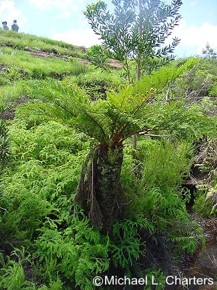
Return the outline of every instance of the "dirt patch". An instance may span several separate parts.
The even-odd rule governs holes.
[[[30,51],[25,51],[29,54],[36,57],[45,58],[60,58],[66,60],[72,59],[76,60],[81,63],[87,65],[92,63],[88,60],[84,58],[73,57],[73,58],[67,55],[64,55],[58,54],[55,52],[50,52],[36,51],[32,51],[28,50]],[[120,69],[124,66],[123,65],[120,61],[114,59],[110,59],[107,61],[107,65],[115,69]]]

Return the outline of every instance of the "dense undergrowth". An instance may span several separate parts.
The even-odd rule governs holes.
[[[216,108],[216,88],[217,72],[215,60],[194,59],[195,66],[187,68],[174,79],[174,75],[185,60],[175,62],[173,70],[161,70],[155,77],[143,79],[135,86],[128,86],[118,70],[103,72],[69,59],[43,58],[27,54],[26,48],[52,52],[54,48],[57,53],[77,57],[81,52],[74,47],[63,43],[21,34],[7,33],[0,31],[0,63],[1,67],[0,80],[0,160],[0,289],[14,290],[27,289],[53,290],[64,289],[95,289],[92,282],[93,276],[116,275],[134,277],[142,277],[153,274],[157,280],[163,282],[156,289],[165,289],[164,275],[177,273],[184,253],[194,253],[199,244],[204,246],[205,240],[202,229],[190,216],[185,206],[191,198],[191,192],[183,186],[194,166],[199,144],[204,138],[211,147],[216,148],[217,127]],[[74,201],[82,170],[82,165],[91,148],[95,147],[102,139],[107,142],[111,128],[121,128],[126,123],[129,131],[125,130],[123,158],[120,178],[125,199],[122,215],[115,220],[110,233],[106,234],[91,226],[86,215]],[[209,181],[196,192],[194,211],[209,217],[216,214],[216,191],[217,186],[216,169],[216,153],[213,149],[198,167],[204,173],[209,173]],[[144,133],[139,136],[135,162],[132,152],[130,136],[137,128],[143,128]],[[135,110],[147,91],[155,94],[142,112],[136,115]],[[154,289],[150,284],[145,289]]]

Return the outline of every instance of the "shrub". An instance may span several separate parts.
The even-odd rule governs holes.
[[[97,67],[101,68],[105,68],[106,66],[106,61],[108,57],[108,53],[106,53],[105,49],[100,45],[95,45],[91,47],[90,47],[87,52],[87,57],[91,62],[93,64]]]
[[[199,242],[204,243],[204,237],[202,229],[196,223],[192,223],[189,215],[186,209],[185,203],[180,197],[177,193],[171,190],[162,190],[155,188],[147,191],[142,191],[137,198],[137,202],[133,206],[137,206],[138,212],[142,212],[146,218],[150,221],[155,225],[154,232],[159,233],[165,232],[169,238],[170,242],[176,244],[177,249],[181,252],[188,252],[192,253],[196,250]]]
[[[111,251],[112,262],[115,266],[117,268],[121,267],[125,272],[125,274],[130,274],[130,268],[132,268],[142,255],[145,255],[144,248],[145,241],[142,241],[139,232],[142,229],[147,229],[149,233],[153,233],[154,228],[153,224],[146,219],[139,215],[135,220],[126,219],[121,221],[116,222],[113,227],[112,238],[110,247]]]
[[[81,289],[90,290],[88,289],[93,289],[92,278],[96,275],[106,271],[109,267],[108,251],[109,241],[107,237],[101,236],[99,232],[89,227],[87,218],[79,218],[74,215],[72,218],[71,225],[62,232],[58,231],[54,223],[50,222],[50,227],[48,224],[42,229],[40,237],[35,242],[36,250],[36,254],[39,258],[40,267],[43,267],[45,277],[55,277],[57,272],[60,274],[66,285],[70,285],[71,288],[79,285]]]
[[[163,189],[170,188],[177,189],[182,184],[183,179],[190,170],[191,164],[191,158],[192,152],[191,147],[189,143],[185,142],[174,144],[170,142],[165,140],[166,141],[145,141],[141,142],[139,150],[140,154],[144,156],[143,163],[144,170],[142,174],[141,186],[149,190],[152,188],[159,188]]]
[[[3,268],[0,272],[1,277],[0,284],[0,288],[6,290],[18,290],[23,289],[23,288],[25,281],[25,274],[23,268],[21,264],[13,261],[10,261],[5,268]]]

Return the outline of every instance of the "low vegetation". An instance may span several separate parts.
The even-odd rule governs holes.
[[[23,33],[19,33],[19,34],[12,31],[7,31],[1,30],[0,33],[0,47],[9,47],[13,48],[17,50],[25,51],[42,52],[46,52],[51,53],[55,55],[63,55],[77,57],[84,57],[84,56],[86,49],[83,47],[79,47],[59,41],[53,40],[47,38],[30,35]]]
[[[195,215],[210,218],[217,215],[217,167],[216,163],[217,125],[217,72],[215,59],[186,59],[174,61],[149,75],[142,76],[140,81],[129,84],[124,77],[123,70],[111,68],[105,71],[90,64],[84,64],[73,58],[84,55],[82,49],[64,43],[28,35],[0,32],[0,162],[0,289],[7,290],[44,290],[95,289],[92,280],[94,276],[116,275],[134,277],[155,276],[155,280],[163,282],[156,289],[165,289],[165,275],[176,275],[181,268],[184,256],[193,254],[200,246],[205,247],[205,236],[202,228],[195,219]],[[138,139],[136,153],[132,147],[130,136],[137,133]],[[47,58],[28,52],[47,52]],[[154,289],[150,284],[144,289]],[[116,289],[107,287],[99,289]]]

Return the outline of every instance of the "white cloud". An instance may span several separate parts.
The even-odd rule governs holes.
[[[89,47],[95,44],[99,44],[100,42],[100,41],[91,29],[85,28],[86,29],[82,28],[78,29],[72,29],[68,31],[61,33],[54,33],[51,38],[53,39],[65,41],[64,42],[70,43],[74,45],[81,46]]]
[[[73,27],[70,29],[60,32],[56,31],[51,35],[50,36],[52,39],[61,40],[65,42],[70,43],[74,45],[87,47],[87,48],[91,46],[96,44],[100,44],[100,42],[99,38],[93,31],[87,21],[86,17],[85,17],[82,12],[78,18],[77,23],[77,27]]]
[[[2,18],[1,20],[0,18],[0,22],[5,21],[9,22],[8,23],[8,26],[12,25],[14,19],[17,19],[18,23],[19,26],[24,28],[27,22],[27,18],[22,14],[22,11],[17,8],[15,4],[15,1],[11,0],[0,0],[0,14]]]
[[[194,7],[198,4],[198,1],[196,0],[192,0],[189,2],[189,6]]]
[[[78,5],[77,4],[75,0],[28,0],[30,4],[34,5],[37,8],[44,11],[54,9],[58,9],[62,14],[66,16],[66,17],[71,15],[73,12],[73,11],[77,10]],[[79,0],[80,4],[84,1],[80,0]]]
[[[174,31],[174,35],[180,38],[182,40],[181,41],[177,49],[177,51],[184,52],[185,56],[194,55],[198,54],[201,55],[203,47],[204,49],[206,45],[208,42],[212,48],[217,49],[217,38],[215,37],[217,34],[217,25],[213,25],[209,23],[204,23],[199,26],[187,26],[184,20],[181,20],[180,24]]]

